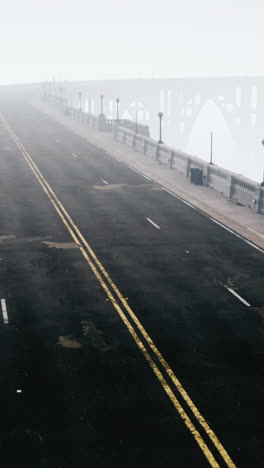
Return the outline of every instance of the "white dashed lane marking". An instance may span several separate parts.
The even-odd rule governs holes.
[[[7,311],[6,303],[5,299],[1,299],[1,306],[2,310],[3,320],[5,324],[8,324],[9,322]]]
[[[108,185],[108,182],[105,180],[101,178],[101,181],[106,185]]]
[[[237,293],[231,288],[230,289],[227,285],[223,285],[225,288],[226,289],[239,300],[245,305],[248,307],[251,307],[251,304],[250,304]]]
[[[152,224],[155,228],[160,229],[160,227],[149,218],[146,218],[148,222]]]

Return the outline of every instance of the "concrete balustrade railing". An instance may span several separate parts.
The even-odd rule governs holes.
[[[264,189],[260,185],[253,181],[244,177],[222,168],[214,164],[207,164],[204,160],[188,154],[164,144],[159,144],[153,139],[136,134],[134,132],[122,127],[117,127],[114,132],[114,139],[130,146],[135,150],[142,153],[161,164],[166,165],[170,168],[182,173],[187,177],[190,177],[191,168],[198,168],[202,170],[203,178],[203,185],[211,188],[221,193],[227,198],[246,206],[258,213],[264,214]]]
[[[102,113],[98,117],[75,108],[68,106],[66,101],[52,96],[50,97],[44,96],[43,99],[49,102],[60,111],[74,119],[80,120],[85,125],[95,128],[99,131],[112,131],[114,140],[122,143],[158,162],[159,164],[164,165],[183,174],[187,177],[190,177],[192,168],[198,168],[202,170],[202,181],[203,185],[223,194],[227,198],[246,206],[258,213],[264,214],[264,188],[255,182],[251,180],[213,164],[209,164],[199,158],[176,149],[165,144],[159,144],[149,136],[149,131],[147,126],[138,124],[137,127],[135,123],[127,120],[106,119]],[[138,128],[140,132],[135,133],[132,127]]]

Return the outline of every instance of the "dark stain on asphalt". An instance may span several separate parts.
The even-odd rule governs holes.
[[[98,330],[93,322],[87,321],[82,321],[82,337],[79,339],[71,335],[59,336],[57,344],[63,347],[67,348],[78,349],[82,346],[89,346],[97,350],[102,352],[106,352],[110,350],[110,347],[106,341],[101,330]]]
[[[110,350],[110,346],[107,343],[103,336],[103,332],[102,331],[97,329],[94,323],[89,321],[82,321],[82,332],[85,339],[86,344],[88,344],[94,348],[100,351],[106,352]]]

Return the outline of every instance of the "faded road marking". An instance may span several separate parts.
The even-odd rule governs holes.
[[[58,337],[58,341],[57,344],[63,346],[61,347],[72,348],[76,348],[76,349],[81,347],[80,342],[78,341],[70,335],[68,336],[62,336]]]
[[[1,299],[1,306],[2,310],[3,320],[5,324],[8,324],[9,322],[7,311],[6,303],[5,299]]]
[[[49,247],[47,248],[65,249],[79,249],[80,247],[80,246],[73,242],[59,242],[43,241],[42,243],[47,245]]]
[[[4,236],[0,236],[0,242],[4,242],[9,240],[12,239],[16,238],[16,236],[14,235],[2,235]]]
[[[128,185],[129,184],[108,184],[106,185],[94,185],[93,188],[98,190],[111,191],[122,189],[124,187]]]
[[[72,153],[72,156],[76,158],[78,158],[78,156],[74,153]]]

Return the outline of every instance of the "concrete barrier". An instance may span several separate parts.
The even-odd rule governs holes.
[[[157,142],[149,138],[145,138],[144,141],[145,145],[143,150],[145,155],[146,155],[152,159],[154,160],[158,160],[158,146]]]
[[[166,165],[170,165],[171,153],[171,148],[165,145],[161,144],[159,144],[157,149],[158,155],[158,159],[159,164]]]
[[[232,198],[232,183],[233,185],[232,175],[225,170],[217,166],[212,165],[208,165],[208,186],[219,192],[223,194],[228,198]]]
[[[134,149],[135,151],[144,152],[145,138],[142,136],[138,134],[135,134],[134,143]]]
[[[232,187],[232,199],[239,202],[243,205],[248,207],[254,210],[257,202],[257,185],[248,180],[244,178],[242,179],[235,176],[231,179],[233,180]]]

